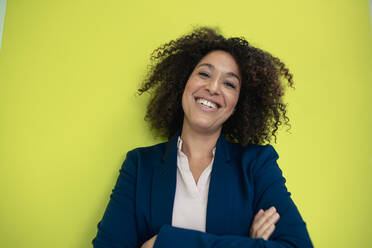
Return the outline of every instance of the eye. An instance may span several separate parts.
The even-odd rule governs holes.
[[[224,84],[228,87],[232,88],[233,89],[237,88],[236,87],[233,83],[226,81]]]
[[[203,77],[210,77],[208,73],[203,72],[199,72],[198,74]]]

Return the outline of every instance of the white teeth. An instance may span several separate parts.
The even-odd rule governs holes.
[[[199,103],[210,108],[217,108],[217,105],[211,102],[201,98],[198,98],[197,101],[197,103]]]

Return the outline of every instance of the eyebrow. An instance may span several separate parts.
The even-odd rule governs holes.
[[[198,65],[197,68],[202,66],[206,66],[212,69],[216,69],[215,68],[212,64],[208,63],[205,63]],[[240,79],[235,73],[231,72],[227,72],[227,74],[238,79],[238,80],[240,84]]]

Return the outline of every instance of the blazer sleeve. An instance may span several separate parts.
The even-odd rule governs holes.
[[[120,170],[120,173],[115,186],[110,197],[110,200],[104,214],[103,218],[98,224],[98,231],[96,236],[92,242],[94,248],[116,248],[137,247],[138,243],[136,222],[135,219],[135,196],[136,188],[135,190],[137,170],[137,160],[133,149],[133,151],[128,152],[125,160]]]
[[[256,158],[250,166],[250,177],[252,181],[254,189],[254,200],[253,205],[254,213],[257,213],[259,209],[266,209],[274,205],[281,216],[274,231],[269,240],[255,239],[244,236],[224,235],[217,235],[165,225],[161,228],[155,243],[154,248],[169,248],[174,247],[181,248],[185,247],[216,248],[233,248],[237,247],[258,248],[312,248],[313,246],[307,231],[305,222],[302,219],[285,186],[285,180],[277,164],[278,155],[272,146],[269,145],[265,146],[261,146]]]

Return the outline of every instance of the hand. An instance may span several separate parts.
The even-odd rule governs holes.
[[[154,235],[151,239],[147,240],[141,247],[142,248],[153,248],[155,241],[157,237],[157,235]]]
[[[258,212],[255,216],[250,230],[250,237],[253,238],[261,238],[265,240],[268,240],[271,235],[274,231],[275,229],[275,225],[279,219],[280,217],[275,208],[276,207],[272,207],[265,211],[261,209]]]

